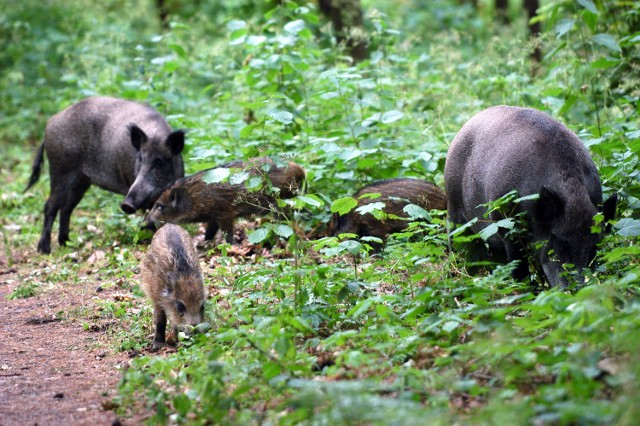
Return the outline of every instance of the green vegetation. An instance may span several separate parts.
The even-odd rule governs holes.
[[[640,3],[609,0],[544,1],[541,9],[543,60],[537,67],[529,58],[535,44],[528,40],[524,18],[512,6],[513,24],[505,26],[493,21],[489,5],[481,0],[479,10],[457,1],[363,0],[371,59],[354,64],[332,37],[327,22],[313,3],[207,0],[183,6],[169,17],[169,29],[162,31],[152,1],[0,1],[0,219],[7,254],[30,252],[30,256],[8,255],[10,262],[35,268],[50,257],[35,255],[49,176],[23,195],[32,159],[48,117],[85,96],[100,94],[150,102],[177,128],[188,129],[185,158],[188,174],[235,159],[264,155],[289,158],[308,170],[308,192],[291,201],[294,213],[283,222],[264,222],[248,239],[274,248],[252,257],[232,257],[226,244],[202,254],[211,266],[205,280],[212,296],[206,309],[212,325],[208,331],[183,341],[175,353],[137,357],[122,379],[118,404],[124,414],[140,401],[154,412],[149,423],[196,424],[415,424],[415,419],[428,419],[429,424],[632,424],[640,414],[640,200],[640,118],[637,110],[640,96]],[[540,108],[567,124],[585,142],[599,167],[605,193],[620,192],[618,218],[599,250],[598,265],[585,283],[563,291],[511,280],[512,265],[489,266],[471,274],[466,260],[448,250],[444,213],[432,211],[430,224],[416,224],[390,243],[381,258],[367,255],[367,241],[322,236],[333,210],[347,209],[345,198],[372,180],[401,176],[427,178],[442,187],[446,147],[464,122],[481,109],[500,103]],[[117,350],[139,350],[148,346],[152,313],[137,286],[138,221],[119,212],[118,197],[93,187],[73,214],[70,247],[53,246],[50,270],[32,276],[12,297],[30,297],[44,279],[73,285],[90,279],[121,286],[129,298],[103,305],[100,316],[118,323],[109,329]],[[78,266],[99,252],[105,257],[93,265],[91,275],[81,275]]]

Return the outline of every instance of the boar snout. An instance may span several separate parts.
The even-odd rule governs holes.
[[[129,201],[125,200],[120,206],[123,211],[127,214],[134,214],[136,211],[137,210]]]
[[[141,209],[149,209],[153,206],[153,202],[158,195],[160,191],[155,190],[151,185],[146,185],[143,180],[141,184],[137,182],[141,179],[137,179],[132,186],[125,199],[120,206],[123,211],[127,214],[132,214]]]

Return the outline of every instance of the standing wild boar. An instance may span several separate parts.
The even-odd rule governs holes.
[[[207,222],[205,240],[213,240],[219,228],[225,234],[227,243],[233,243],[233,224],[236,218],[249,216],[253,214],[264,214],[277,205],[276,198],[273,193],[277,190],[278,197],[282,199],[294,197],[304,182],[305,172],[300,166],[292,162],[282,167],[278,166],[266,156],[245,162],[239,161],[230,162],[217,168],[239,169],[263,178],[262,190],[254,192],[249,191],[244,182],[235,184],[224,182],[207,184],[203,178],[210,169],[202,171],[190,176],[180,179],[162,193],[146,217],[145,222],[149,225],[155,225],[166,222],[171,223],[184,223]]]
[[[37,249],[42,253],[50,253],[52,225],[59,210],[60,214],[59,244],[64,245],[69,239],[69,225],[71,213],[92,183],[114,193],[127,194],[120,208],[129,215],[137,210],[150,208],[160,193],[168,184],[185,175],[181,153],[184,146],[184,131],[173,131],[162,116],[150,107],[135,102],[105,97],[93,97],[74,104],[51,118],[46,126],[44,140],[35,158],[27,191],[39,178],[45,149],[50,165],[50,195],[45,205],[43,230]]]
[[[377,202],[384,202],[385,206],[383,210],[387,215],[393,215],[403,218],[409,217],[403,210],[407,204],[414,204],[426,209],[446,209],[446,196],[440,189],[433,184],[424,180],[407,178],[396,178],[376,182],[362,188],[353,196],[358,202],[358,207]],[[389,218],[385,220],[379,220],[370,213],[361,214],[353,208],[348,214],[342,216],[337,213],[334,214],[330,225],[333,235],[338,235],[342,233],[353,233],[361,236],[373,236],[385,240],[388,234],[400,232],[406,228],[408,223],[406,220]],[[360,198],[365,194],[381,194],[376,198],[366,197]],[[382,247],[375,244],[371,246],[377,251]]]
[[[204,313],[205,293],[202,274],[197,255],[189,235],[184,229],[176,225],[168,224],[161,228],[155,233],[150,246],[141,264],[141,277],[142,289],[148,298],[152,301],[154,309],[155,334],[152,350],[157,350],[165,344],[165,335],[167,320],[172,323],[176,336],[179,330],[189,331],[185,326],[196,326],[204,321]]]
[[[445,184],[448,200],[449,221],[459,225],[479,217],[472,229],[477,233],[492,222],[504,218],[496,210],[484,221],[485,205],[516,189],[520,197],[539,193],[539,199],[521,202],[515,206],[515,213],[525,213],[528,225],[527,234],[517,242],[508,238],[502,229],[488,240],[489,253],[484,254],[497,261],[521,260],[514,273],[514,277],[520,279],[527,277],[529,270],[525,254],[526,247],[531,242],[546,241],[536,254],[550,285],[566,287],[568,283],[563,274],[563,264],[572,264],[579,271],[589,266],[595,255],[597,243],[601,240],[601,233],[592,233],[593,216],[602,210],[605,221],[614,217],[617,197],[614,193],[602,206],[602,193],[598,172],[587,150],[577,136],[556,120],[537,110],[508,106],[495,106],[487,109],[472,117],[457,134],[448,151],[445,169]]]

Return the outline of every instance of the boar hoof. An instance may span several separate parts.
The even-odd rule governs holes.
[[[158,342],[154,341],[151,350],[151,352],[156,352],[162,348],[171,346],[171,345],[165,342]]]

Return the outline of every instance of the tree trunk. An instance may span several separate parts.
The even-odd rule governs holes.
[[[509,20],[508,11],[508,0],[496,0],[495,3],[495,9],[496,17],[502,25],[503,24],[508,24]]]
[[[524,0],[524,6],[527,12],[527,16],[529,21],[537,15],[537,11],[539,7],[539,0]],[[541,30],[540,22],[533,23],[529,22],[528,26],[530,35],[530,37],[535,38],[539,37]],[[539,43],[537,43],[532,54],[532,58],[538,63],[540,63],[542,59],[542,52]]]
[[[348,49],[351,57],[356,61],[360,61],[366,59],[368,55],[363,24],[363,13],[360,4],[360,0],[319,0],[319,7],[321,12],[327,16],[331,20],[338,43],[344,43]]]

